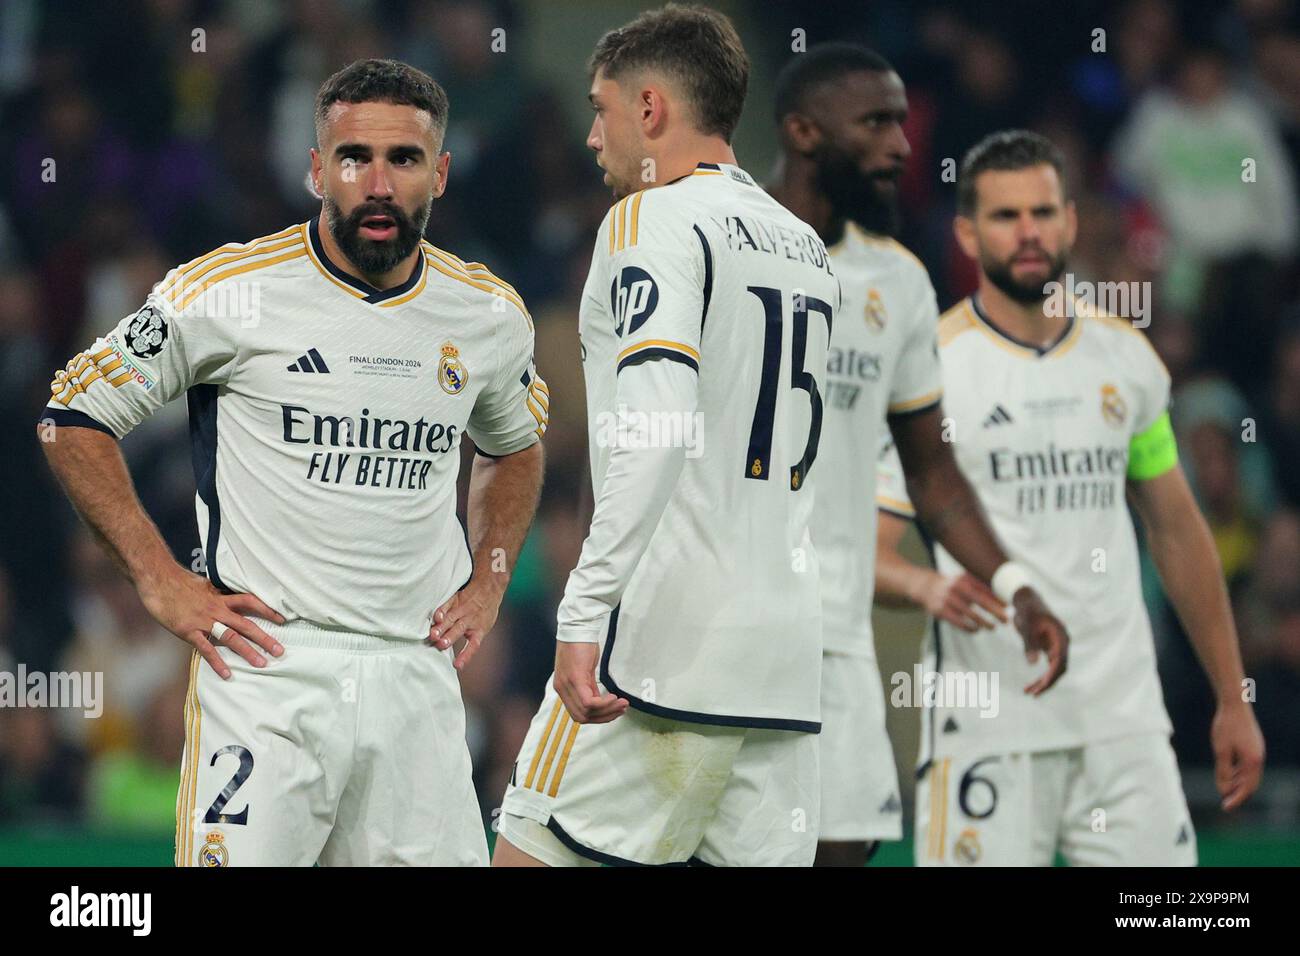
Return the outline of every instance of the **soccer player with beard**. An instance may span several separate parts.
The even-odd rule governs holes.
[[[824,638],[822,692],[820,865],[862,866],[880,840],[897,840],[902,836],[902,811],[871,627],[876,532],[875,477],[886,421],[904,461],[908,485],[928,532],[946,545],[970,573],[955,575],[932,588],[926,604],[973,628],[982,622],[975,605],[1005,621],[1002,602],[1015,605],[1015,621],[1031,662],[1046,648],[1048,667],[1025,681],[1027,693],[1040,694],[1057,680],[1065,668],[1066,632],[1000,547],[943,437],[936,298],[923,265],[891,236],[898,229],[897,181],[910,151],[902,128],[908,104],[901,78],[880,55],[854,44],[822,44],[792,59],[778,76],[775,109],[782,145],[782,156],[769,193],[813,226],[828,247],[845,298],[831,340],[819,484],[812,535],[821,561]]]
[[[1223,809],[1238,807],[1259,785],[1265,749],[1246,691],[1234,622],[1212,537],[1183,477],[1167,411],[1170,377],[1141,331],[1080,301],[1066,301],[1061,281],[1076,231],[1075,207],[1065,196],[1062,158],[1050,142],[1034,133],[1011,131],[992,134],[968,152],[959,171],[956,240],[980,268],[979,290],[946,313],[939,325],[940,354],[958,464],[977,491],[995,529],[1072,631],[1071,667],[1052,694],[1035,699],[1005,694],[992,708],[975,711],[941,699],[926,705],[918,787],[916,858],[919,865],[1051,865],[1058,851],[1073,865],[1194,865],[1197,849],[1169,737],[1150,625],[1142,599],[1137,545],[1125,498],[1135,506],[1168,596],[1200,658],[1218,704],[1210,731]],[[925,670],[938,673],[938,687],[963,674],[999,674],[1005,683],[1029,678],[1008,627],[971,639],[940,621],[928,641]],[[901,517],[882,517],[877,590],[906,601],[932,572],[911,565],[893,551],[909,503],[887,462],[881,480],[891,484],[884,506]],[[935,556],[941,574],[960,573],[946,541]]]
[[[445,190],[451,156],[441,150],[449,111],[445,93],[428,75],[393,60],[356,61],[327,80],[318,93],[311,180],[322,201],[321,215],[250,243],[225,245],[170,272],[144,304],[57,373],[41,430],[49,462],[79,513],[136,586],[143,604],[161,625],[194,647],[186,712],[187,735],[177,802],[176,863],[181,866],[355,864],[485,865],[488,855],[473,785],[458,677],[492,626],[539,495],[548,391],[534,369],[532,319],[515,291],[488,271],[421,240],[434,201]],[[202,553],[197,575],[178,565],[134,494],[117,442],[160,406],[184,394],[188,400]],[[466,532],[455,513],[460,441],[467,432],[475,443]]]

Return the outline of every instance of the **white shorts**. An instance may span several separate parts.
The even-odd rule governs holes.
[[[458,680],[448,655],[423,643],[327,631],[292,623],[283,627],[262,625],[286,647],[283,655],[259,670],[225,647],[218,648],[233,677],[224,682],[195,652],[185,713],[187,735],[177,805],[176,860],[177,866],[444,865],[487,865],[486,839],[474,791]]]
[[[885,699],[877,666],[871,657],[828,652],[823,654],[821,694],[822,730],[820,737],[821,799],[821,828],[818,840],[829,842],[849,842],[902,839],[902,813],[896,765],[886,726]]]
[[[574,724],[551,685],[527,733],[503,801],[498,833],[519,849],[548,865],[662,865],[811,866],[815,855],[818,814],[817,736],[808,733],[708,725],[661,718],[633,709],[608,724]]]
[[[1196,843],[1172,747],[1164,734],[1144,734],[1069,749],[1029,753],[940,757],[930,761],[918,783],[915,856],[918,866],[1052,866],[1058,850],[1071,866],[1196,866]]]

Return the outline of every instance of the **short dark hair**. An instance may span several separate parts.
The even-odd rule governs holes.
[[[878,73],[893,72],[893,67],[883,56],[865,46],[844,42],[830,42],[816,45],[803,53],[794,55],[781,69],[775,81],[775,118],[778,124],[789,114],[805,110],[808,98],[814,89],[837,80],[850,73],[865,72]]]
[[[377,102],[412,106],[427,111],[432,117],[436,139],[440,142],[446,130],[449,110],[449,102],[446,93],[439,84],[424,72],[403,62],[389,59],[367,59],[355,61],[329,77],[319,89],[315,106],[315,124],[319,144],[330,108],[336,102],[350,103]]]
[[[678,81],[691,106],[701,133],[720,136],[729,143],[739,121],[747,91],[750,62],[735,28],[724,14],[702,6],[669,4],[661,9],[645,12],[624,26],[607,32],[598,42],[588,65],[591,76],[599,72],[612,79],[643,68],[659,69]]]
[[[1005,130],[988,135],[966,153],[959,168],[957,205],[959,214],[968,217],[974,214],[977,198],[975,182],[980,174],[988,170],[1005,171],[1018,170],[1046,164],[1052,166],[1060,179],[1063,197],[1066,189],[1065,163],[1062,153],[1052,142],[1042,135],[1025,130]]]

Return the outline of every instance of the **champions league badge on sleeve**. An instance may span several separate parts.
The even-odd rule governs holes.
[[[448,341],[441,348],[441,358],[438,370],[438,380],[441,387],[449,394],[456,395],[464,389],[468,381],[468,372],[460,358],[458,348]]]
[[[151,306],[145,306],[132,320],[125,333],[125,344],[129,352],[141,359],[153,358],[164,350],[168,335],[168,328],[164,317],[160,311]]]

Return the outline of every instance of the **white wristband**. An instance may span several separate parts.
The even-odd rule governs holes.
[[[1014,594],[1024,586],[1030,586],[1030,576],[1028,571],[1021,565],[1013,561],[1007,561],[996,570],[990,582],[991,589],[1000,601],[1006,604],[1011,604]]]

